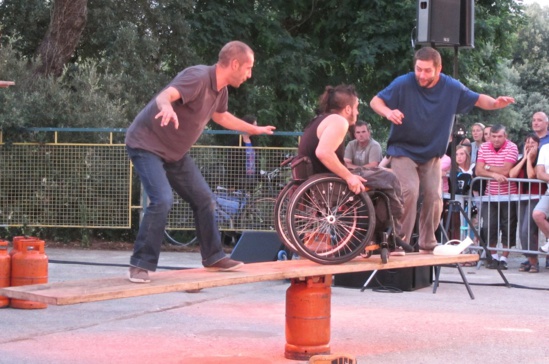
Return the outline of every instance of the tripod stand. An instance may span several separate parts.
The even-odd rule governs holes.
[[[456,160],[456,143],[460,132],[456,130],[457,122],[457,117],[455,117],[452,132],[452,140],[450,144],[451,159],[450,182],[450,200],[448,203],[448,211],[445,226],[442,227],[444,235],[448,238],[448,232],[457,230],[455,226],[450,226],[454,216],[462,217],[466,221],[467,225],[471,228],[475,237],[484,251],[485,255],[485,260],[487,264],[491,264],[493,259],[488,246],[472,223],[467,214],[461,205],[461,202],[455,199],[457,182],[457,170],[458,168]],[[457,79],[458,59],[458,47],[454,47],[454,78]],[[456,263],[455,267],[457,267],[471,297],[473,296],[462,269],[460,265]],[[439,280],[441,265],[435,268],[435,278],[433,291],[436,292]],[[507,287],[511,286],[498,265],[497,270]]]

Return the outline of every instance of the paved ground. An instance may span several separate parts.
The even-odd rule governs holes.
[[[274,364],[307,363],[284,358],[285,334],[285,292],[289,285],[286,281],[269,282],[214,288],[192,294],[183,292],[66,306],[53,306],[40,310],[0,309],[0,363],[81,364],[111,363]],[[403,293],[383,293],[338,287],[332,287],[331,351],[354,354],[360,363],[549,363],[549,322],[548,309],[549,287],[549,270],[544,269],[538,274],[521,273],[517,271],[521,257],[517,255],[512,259],[509,270],[504,273],[512,288],[502,286],[503,281],[496,271],[464,267],[476,298],[471,300],[463,284],[448,281],[461,282],[456,268],[442,268],[443,281],[435,295],[431,287]],[[129,252],[52,249],[46,250],[50,260],[49,282],[87,278],[126,275]],[[164,267],[199,267],[200,257],[195,253],[162,252],[160,265]]]

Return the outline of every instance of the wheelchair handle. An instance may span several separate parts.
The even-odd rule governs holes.
[[[285,160],[284,161],[280,163],[280,167],[283,167],[291,163],[291,161],[297,156],[291,156]]]

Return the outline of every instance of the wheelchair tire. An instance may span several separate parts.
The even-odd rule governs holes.
[[[364,252],[366,246],[371,240],[374,233],[376,220],[374,206],[367,193],[355,194],[349,190],[346,182],[334,174],[320,174],[312,177],[301,184],[292,195],[288,205],[287,220],[290,239],[300,255],[320,264],[338,264],[346,262]]]
[[[389,259],[389,250],[386,248],[382,248],[380,252],[381,260],[383,264],[387,264]]]
[[[292,181],[287,184],[279,194],[276,200],[274,210],[274,215],[275,229],[282,243],[289,249],[291,253],[298,253],[296,248],[290,239],[287,220],[287,212],[288,204],[293,193],[297,187],[297,182]]]

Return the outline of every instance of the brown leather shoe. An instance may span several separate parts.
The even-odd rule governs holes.
[[[150,277],[149,279],[148,271],[144,269],[138,267],[130,266],[128,273],[128,278],[131,282],[136,283],[146,283],[150,282]]]
[[[227,257],[224,258],[209,266],[205,267],[205,268],[209,270],[225,272],[226,271],[233,271],[238,269],[245,264],[242,262],[233,260]]]

